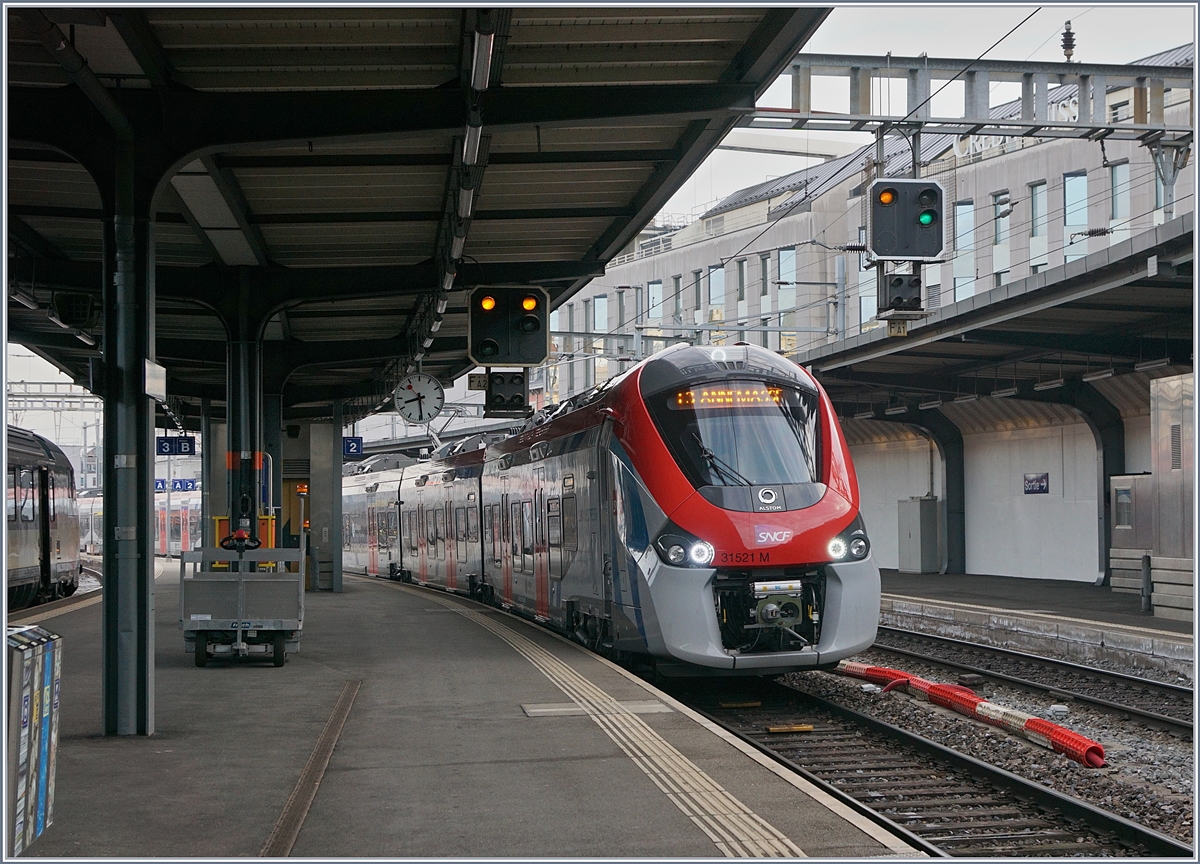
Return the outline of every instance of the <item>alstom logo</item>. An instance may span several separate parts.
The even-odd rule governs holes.
[[[790,541],[794,535],[794,531],[779,526],[761,525],[755,525],[755,535],[756,545],[778,545]]]

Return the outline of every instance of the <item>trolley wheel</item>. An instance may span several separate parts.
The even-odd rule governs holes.
[[[78,581],[65,581],[65,580],[60,583],[60,595],[63,597],[69,597],[76,593],[78,586]]]
[[[283,632],[277,632],[273,634],[273,660],[275,668],[285,666],[286,658],[285,638]]]
[[[208,661],[207,646],[207,636],[205,631],[199,631],[196,633],[194,654],[195,664],[198,667],[205,667]]]

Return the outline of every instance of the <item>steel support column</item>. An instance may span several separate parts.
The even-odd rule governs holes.
[[[153,225],[148,195],[140,195],[134,168],[134,148],[129,142],[117,142],[112,227],[106,225],[106,262],[104,334],[106,385],[104,417],[106,446],[104,504],[107,537],[104,544],[103,642],[103,726],[106,735],[149,735],[154,733],[154,621],[152,525],[154,476],[153,439],[154,406],[145,392],[146,360],[154,358],[154,266]]]
[[[332,589],[335,593],[343,592],[342,569],[343,565],[342,508],[342,481],[343,449],[342,443],[343,425],[343,407],[341,399],[334,399],[332,423],[333,431],[333,473],[334,487],[332,497],[330,558],[332,562],[332,573],[331,577]]]
[[[945,573],[966,573],[965,558],[965,473],[962,431],[939,410],[932,409],[920,412],[919,418],[915,423],[931,437],[938,447],[943,465],[943,489],[945,498],[946,566]],[[914,413],[910,408],[909,415]]]
[[[248,268],[240,268],[240,295],[236,319],[230,322],[229,340],[227,344],[227,458],[230,517],[229,531],[246,530],[251,538],[259,538],[258,519],[262,463],[261,409],[262,405],[262,370],[261,319],[250,312],[255,286]]]
[[[276,517],[274,524],[275,528],[274,545],[283,546],[283,535],[280,520],[282,512],[282,467],[283,463],[282,442],[282,394],[267,393],[263,395],[262,426],[262,447],[264,454],[264,465],[270,467],[270,499],[273,509],[267,513]]]

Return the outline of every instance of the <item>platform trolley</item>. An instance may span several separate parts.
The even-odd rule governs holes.
[[[264,548],[240,551],[217,548],[182,553],[180,563],[180,625],[183,632],[185,650],[194,654],[196,666],[204,667],[210,657],[259,655],[272,659],[276,667],[284,666],[288,653],[298,653],[304,614],[305,557],[303,548]],[[221,563],[226,569],[218,571],[201,569],[206,563]],[[281,566],[288,562],[298,562],[297,572],[289,572]],[[246,572],[252,562],[265,569]],[[238,564],[236,571],[229,565]]]

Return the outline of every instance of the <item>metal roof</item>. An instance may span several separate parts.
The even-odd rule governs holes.
[[[289,416],[327,416],[332,398],[345,398],[348,420],[377,408],[395,383],[398,360],[410,353],[413,318],[439,282],[461,161],[463,131],[471,115],[472,40],[486,10],[495,38],[488,83],[475,103],[482,126],[482,174],[443,324],[423,362],[423,370],[449,381],[467,370],[465,292],[477,284],[542,284],[557,304],[588,282],[647,223],[786,66],[831,10],[824,8],[520,8],[168,7],[132,9],[45,8],[136,128],[153,132],[173,156],[154,197],[158,351],[177,412],[187,416],[202,397],[224,402],[223,327],[204,302],[242,268],[277,280],[307,269],[322,283],[275,313],[266,329],[267,348],[286,360],[285,410]],[[83,152],[112,132],[52,54],[27,9],[9,8],[9,246],[19,287],[38,309],[10,303],[10,338],[34,349],[86,385],[89,359],[101,352],[46,319],[53,287],[101,294],[105,202]],[[83,334],[99,342],[99,320]]]
[[[1036,403],[1071,403],[1080,387],[1092,387],[1124,417],[1148,412],[1149,378],[1189,371],[1193,365],[1193,214],[1189,212],[1158,227],[1071,262],[937,309],[921,320],[911,322],[907,337],[888,337],[884,327],[798,354],[795,359],[815,373],[845,418],[871,410],[877,419],[919,424],[922,411],[936,406],[968,432],[1070,421],[1071,414]]]

